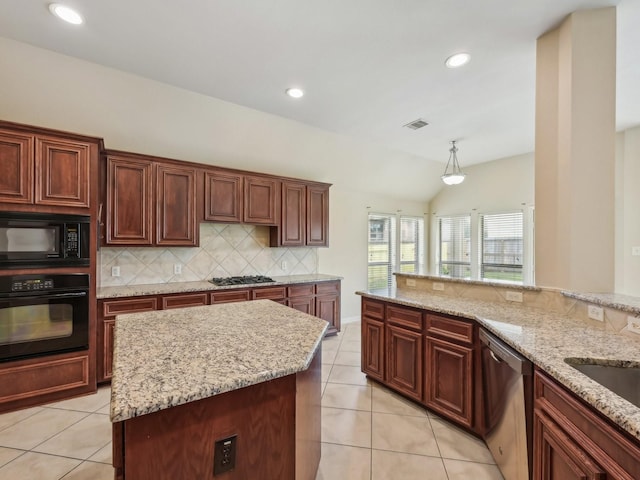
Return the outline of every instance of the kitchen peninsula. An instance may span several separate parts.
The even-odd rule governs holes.
[[[228,480],[252,478],[311,480],[315,478],[320,456],[320,386],[321,340],[328,326],[327,322],[268,300],[254,301],[121,315],[116,321],[111,407],[116,478],[124,480],[217,478],[213,463],[227,465],[231,457],[236,466],[223,477]],[[219,451],[216,441],[233,438],[233,453]]]

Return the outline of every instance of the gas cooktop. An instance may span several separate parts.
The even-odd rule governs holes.
[[[209,281],[215,285],[219,286],[242,285],[246,284],[267,283],[274,282],[274,280],[269,277],[257,275],[258,276],[239,276],[225,277],[213,278]]]

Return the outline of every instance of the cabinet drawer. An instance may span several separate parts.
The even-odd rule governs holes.
[[[186,307],[208,305],[208,293],[198,293],[196,294],[186,294],[167,296],[162,297],[162,309],[168,309]]]
[[[469,344],[473,343],[474,322],[427,313],[426,317],[427,333],[431,335],[436,335],[456,341]]]
[[[297,285],[288,287],[288,297],[307,297],[315,295],[315,284],[304,284],[302,285]]]
[[[246,301],[250,300],[250,290],[243,290],[225,291],[215,292],[210,294],[210,299],[212,304],[217,303],[228,303],[235,302]]]
[[[340,282],[323,282],[316,284],[316,294],[320,295],[321,294],[338,294],[340,291]]]
[[[286,287],[269,287],[267,288],[261,288],[253,290],[251,297],[254,300],[264,299],[279,300],[286,298]]]
[[[362,315],[375,319],[384,320],[385,304],[382,302],[373,300],[366,298],[362,298]]]
[[[103,306],[103,311],[104,317],[115,316],[119,314],[143,312],[157,310],[157,297],[141,297],[139,298],[135,298],[123,300],[104,301]]]
[[[386,318],[389,323],[394,324],[415,330],[421,331],[423,327],[423,312],[420,310],[387,305],[386,312]]]

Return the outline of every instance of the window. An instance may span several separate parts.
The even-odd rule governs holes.
[[[485,214],[480,216],[481,248],[480,279],[516,282],[523,282],[523,261],[524,257],[523,238],[523,212],[518,212],[499,214]]]
[[[439,275],[457,278],[471,278],[471,220],[469,215],[462,216],[440,217],[438,221],[439,235],[439,254],[438,263]]]
[[[368,221],[369,228],[368,241],[368,289],[388,288],[393,285],[393,272],[398,271],[406,273],[418,273],[422,270],[424,263],[424,220],[420,217],[401,216],[386,214],[369,214]],[[395,227],[399,224],[400,228]]]

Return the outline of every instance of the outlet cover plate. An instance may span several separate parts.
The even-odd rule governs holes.
[[[416,285],[416,280],[414,279],[406,279],[406,286],[411,287],[415,287]]]
[[[629,316],[627,318],[627,327],[629,331],[638,334],[640,334],[640,318]]]
[[[433,290],[438,291],[444,291],[444,283],[440,282],[434,282],[432,285]]]
[[[112,266],[111,272],[111,276],[114,277],[120,277],[120,266]]]
[[[599,321],[604,321],[604,313],[603,308],[593,305],[589,305],[588,308],[588,315],[591,319]]]
[[[523,301],[523,293],[518,291],[513,291],[507,290],[505,294],[505,297],[507,301],[513,302],[517,302],[522,303]]]

